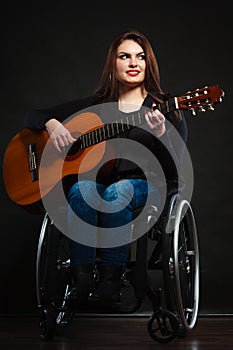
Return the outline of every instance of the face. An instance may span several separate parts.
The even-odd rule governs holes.
[[[134,87],[138,85],[142,84],[145,78],[145,68],[146,70],[145,54],[142,48],[139,44],[132,40],[124,40],[119,46],[117,51],[116,62],[116,75],[119,82],[124,85]]]

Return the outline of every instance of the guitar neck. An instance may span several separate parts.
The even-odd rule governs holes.
[[[104,124],[104,125],[81,135],[71,148],[73,150],[68,153],[75,153],[80,150],[83,150],[100,142],[108,140],[137,126],[141,125],[145,122],[144,111],[137,111],[132,113],[131,113],[126,116],[111,123]],[[177,102],[176,98],[171,98],[163,103],[158,103],[153,107],[160,110],[164,114],[174,110],[178,109]]]

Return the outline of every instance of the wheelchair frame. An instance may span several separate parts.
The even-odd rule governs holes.
[[[197,228],[193,211],[190,203],[186,200],[181,198],[176,192],[168,197],[164,210],[157,221],[157,212],[155,207],[148,208],[147,224],[150,229],[141,237],[133,242],[136,246],[136,257],[129,260],[126,266],[126,270],[122,276],[122,304],[117,311],[120,314],[132,314],[139,309],[145,297],[148,297],[152,305],[153,311],[148,320],[147,327],[150,336],[156,341],[163,343],[169,342],[176,337],[182,337],[197,324],[199,303],[199,254]],[[54,337],[57,327],[63,327],[70,323],[77,310],[69,310],[66,305],[72,285],[72,279],[69,268],[70,264],[68,245],[68,239],[55,227],[46,212],[42,222],[39,238],[36,262],[36,288],[38,308],[40,313],[40,334],[43,339],[48,340]],[[155,270],[162,272],[162,287],[155,288],[147,275]],[[148,240],[155,241],[155,246],[148,257]],[[129,286],[133,292],[133,298],[129,291]],[[151,228],[151,220],[155,223]],[[132,300],[128,301],[129,293]]]

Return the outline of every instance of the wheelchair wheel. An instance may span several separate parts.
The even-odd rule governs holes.
[[[194,215],[190,203],[186,200],[177,201],[177,197],[173,202],[170,211],[171,220],[169,224],[172,225],[172,230],[164,233],[163,242],[163,274],[165,294],[167,309],[176,315],[180,323],[180,330],[179,335],[182,336],[189,330],[195,326],[197,320],[199,303],[199,255],[197,231]]]
[[[44,339],[51,339],[54,335],[57,326],[65,326],[69,324],[74,314],[66,308],[66,302],[71,286],[71,279],[69,269],[69,257],[68,240],[53,224],[47,214],[44,217],[41,227],[37,251],[36,266],[36,293],[38,306],[40,313],[40,327],[41,337]]]
[[[161,308],[157,308],[149,319],[147,325],[148,331],[151,337],[155,340],[161,343],[167,343],[174,339],[177,336],[179,328],[179,324],[177,319],[175,315],[172,313],[168,311]]]

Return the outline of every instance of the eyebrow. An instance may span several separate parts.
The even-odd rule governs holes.
[[[130,53],[125,51],[121,51],[117,53],[118,55],[121,54],[132,54]],[[144,51],[140,51],[142,52],[137,53],[137,55],[144,54],[146,53]]]

